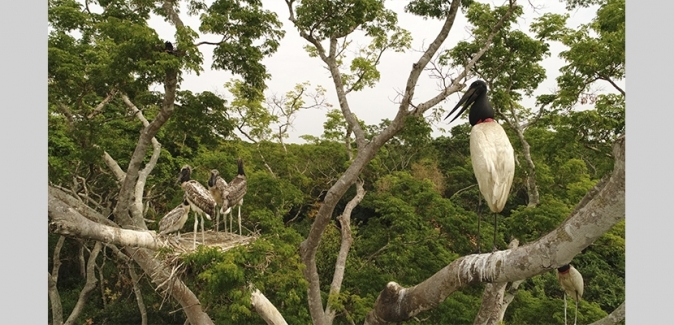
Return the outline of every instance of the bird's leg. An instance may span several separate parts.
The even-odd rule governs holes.
[[[577,320],[578,304],[578,296],[576,293],[576,307],[575,314],[574,325],[577,325]]]
[[[564,294],[564,325],[566,325],[566,291]]]
[[[498,233],[497,226],[497,214],[495,213],[493,213],[494,217],[494,234],[493,245],[492,252],[496,251],[497,249],[496,243],[497,231]]]
[[[219,231],[219,219],[220,213],[218,209],[215,209],[216,215],[216,236]]]
[[[241,216],[240,212],[241,208],[241,205],[239,205],[238,210],[238,217],[239,231],[239,235],[242,235],[241,222]]]
[[[230,209],[229,219],[230,223],[229,222],[230,228],[229,226],[230,232],[234,233],[233,232],[233,214]]]
[[[205,236],[204,223],[204,219],[202,215],[201,218],[201,222],[202,238],[202,245],[205,245]]]
[[[480,228],[481,220],[481,213],[480,209],[481,207],[482,197],[480,194],[479,198],[478,209],[477,215],[478,214],[477,234],[477,242],[476,240],[477,247],[477,251],[479,255],[481,252],[480,238],[481,238]]]
[[[195,221],[194,225],[193,240],[193,249],[196,249],[196,234],[198,227],[197,229],[198,223],[198,216],[195,212]]]

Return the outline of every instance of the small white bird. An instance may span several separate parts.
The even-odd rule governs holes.
[[[487,97],[487,84],[480,79],[471,84],[468,90],[445,119],[449,117],[463,103],[463,107],[450,123],[457,118],[470,106],[469,115],[469,121],[472,127],[470,134],[470,149],[472,166],[480,191],[494,215],[494,241],[493,250],[496,250],[497,216],[503,209],[508,198],[515,172],[514,150],[507,135],[501,125],[494,120],[495,112]],[[480,230],[480,216],[478,222],[478,252],[480,251],[479,234]]]
[[[182,203],[170,211],[164,216],[162,218],[159,223],[159,234],[163,235],[174,232],[178,231],[178,238],[180,238],[180,231],[184,225],[188,218],[188,214],[190,209],[190,205],[186,198],[184,198]]]
[[[205,242],[203,214],[208,220],[212,220],[211,216],[215,213],[217,204],[210,193],[202,184],[195,180],[190,179],[191,175],[191,168],[188,164],[182,167],[180,174],[180,178],[181,186],[185,192],[185,196],[190,204],[192,210],[194,210],[197,215],[195,217],[194,232],[193,247],[196,248],[196,236],[198,221],[197,217],[201,217],[202,241]]]
[[[582,276],[579,271],[570,264],[567,264],[557,268],[557,277],[560,285],[564,291],[564,307],[565,325],[567,321],[567,307],[566,296],[568,295],[576,301],[576,307],[574,325],[577,324],[578,301],[582,298],[584,285]]]

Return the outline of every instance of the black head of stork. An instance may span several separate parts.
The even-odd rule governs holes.
[[[477,80],[471,84],[468,90],[453,109],[445,118],[446,119],[460,107],[463,103],[462,109],[459,112],[450,122],[450,123],[462,115],[463,112],[470,107],[469,116],[469,121],[472,127],[473,126],[485,120],[494,118],[494,110],[487,97],[487,85],[485,81],[481,80]]]
[[[181,184],[186,182],[190,181],[191,177],[192,168],[188,165],[184,165],[181,169],[179,178],[178,180]]]

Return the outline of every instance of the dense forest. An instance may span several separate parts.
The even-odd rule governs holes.
[[[381,56],[410,50],[412,35],[398,25],[397,16],[382,0],[285,0],[288,9],[281,17],[258,0],[171,1],[123,0],[49,0],[48,73],[48,219],[49,324],[57,324],[558,324],[571,323],[576,313],[578,324],[624,324],[625,278],[624,144],[625,134],[625,0],[565,0],[569,13],[580,7],[596,8],[596,18],[577,28],[567,27],[568,13],[542,14],[526,24],[517,22],[530,2],[505,1],[501,6],[475,1],[411,0],[405,7],[405,12],[444,23],[409,66],[409,78],[400,81],[396,117],[369,126],[354,114],[349,100],[354,93],[366,93],[379,81]],[[438,104],[449,106],[478,78],[487,82],[491,104],[515,151],[515,175],[506,205],[498,217],[497,229],[478,187],[471,163],[469,122],[450,123],[447,136],[432,137],[433,125],[447,114]],[[182,166],[192,166],[192,178],[206,187],[213,168],[228,182],[236,177],[238,158],[242,159],[248,188],[242,204],[230,210],[235,222],[220,224],[216,238],[203,243],[199,228],[196,249],[191,249],[196,215],[192,209],[180,232],[181,246],[176,233],[159,234],[160,219],[183,202],[184,192],[178,180]],[[287,32],[300,35],[312,60],[320,60],[331,76],[332,90],[299,83],[281,96],[269,96],[267,82],[272,79],[263,60],[275,54]],[[326,92],[335,93],[338,101],[326,112],[321,136],[305,136],[302,144],[287,141],[294,118],[306,108],[326,104]],[[230,71],[236,78],[222,81],[227,95],[209,91],[196,92],[180,88],[184,76],[209,69]],[[584,277],[584,293],[577,305],[561,289],[555,269],[570,262]],[[548,74],[541,62],[551,55],[550,44],[561,44],[563,64],[554,90],[534,96]],[[454,24],[457,15],[466,16],[471,37],[450,48],[442,47],[447,36],[465,28]],[[152,15],[162,17],[176,31],[170,47],[148,23]],[[442,86],[430,99],[414,95],[419,78],[436,78]],[[214,236],[216,215],[204,221],[207,235]],[[182,22],[187,15],[200,16],[200,26],[188,26]],[[213,66],[204,65],[204,48],[213,49]],[[206,33],[220,42],[197,42]],[[356,37],[369,43],[359,49],[352,40]],[[240,210],[242,234],[237,231]]]

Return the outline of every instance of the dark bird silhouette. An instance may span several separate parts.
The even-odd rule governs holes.
[[[163,44],[165,45],[165,49],[164,49],[166,53],[174,54],[174,48],[172,43],[168,41],[167,41]]]
[[[575,325],[577,324],[578,301],[582,298],[584,286],[583,278],[579,271],[569,264],[565,264],[557,269],[557,277],[560,285],[564,291],[564,309],[565,325],[567,322],[567,306],[566,297],[567,295],[574,299],[576,303],[575,317],[574,324]]]
[[[481,192],[494,216],[494,239],[493,250],[496,250],[497,216],[503,209],[508,198],[514,175],[515,164],[513,148],[505,131],[494,119],[494,110],[487,97],[487,84],[480,79],[471,84],[468,90],[453,109],[446,117],[447,118],[463,104],[463,107],[450,123],[456,119],[469,107],[469,121],[472,126],[470,136],[470,147],[472,166]],[[480,250],[480,217],[478,217],[478,253]]]
[[[196,249],[196,236],[198,221],[197,217],[201,217],[202,241],[205,241],[204,230],[204,223],[203,216],[205,215],[208,220],[211,220],[211,217],[215,212],[217,204],[210,193],[202,184],[195,180],[191,179],[191,167],[188,165],[184,165],[181,170],[180,177],[181,186],[190,205],[192,210],[196,212],[194,228],[194,246]]]

